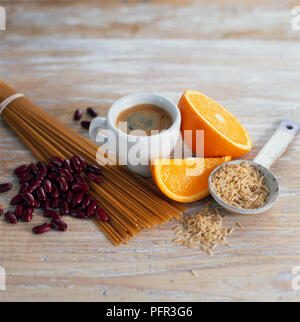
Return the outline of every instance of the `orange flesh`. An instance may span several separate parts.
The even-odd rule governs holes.
[[[230,156],[220,158],[196,158],[180,160],[156,160],[155,164],[152,168],[153,177],[160,190],[172,199],[183,202],[190,202],[202,199],[209,194],[208,183],[208,178],[212,170],[223,163],[231,160]]]
[[[195,108],[207,122],[218,131],[234,142],[239,144],[246,145],[248,144],[248,139],[243,128],[238,120],[229,112],[219,105],[214,101],[208,97],[205,96],[200,94],[189,94],[188,98]]]

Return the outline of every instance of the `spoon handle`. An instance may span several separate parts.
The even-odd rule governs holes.
[[[269,140],[260,151],[254,160],[254,162],[260,164],[269,169],[272,165],[286,150],[288,146],[292,141],[295,137],[300,129],[300,124],[296,122],[291,120],[286,119],[281,122],[279,126],[275,132]]]

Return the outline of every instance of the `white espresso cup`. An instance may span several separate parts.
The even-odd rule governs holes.
[[[169,158],[180,136],[181,116],[180,112],[177,106],[168,99],[160,95],[153,93],[138,93],[123,97],[115,102],[108,111],[107,118],[99,117],[92,120],[89,131],[91,138],[99,143],[105,143],[108,147],[108,154],[117,159],[119,163],[127,165],[131,170],[144,177],[151,177],[150,163],[157,158]],[[141,104],[152,104],[157,106],[168,112],[172,118],[173,122],[170,128],[159,133],[149,136],[142,136],[130,135],[121,131],[117,126],[117,119],[121,112],[135,106]],[[105,129],[104,133],[100,132],[99,129]]]

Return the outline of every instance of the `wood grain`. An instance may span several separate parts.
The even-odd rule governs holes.
[[[210,39],[221,38],[246,38],[281,39],[297,39],[299,34],[291,29],[291,10],[294,6],[299,5],[299,1],[295,0],[246,0],[242,1],[236,0],[216,0],[212,1],[202,0],[185,1],[175,0],[139,1],[125,0],[121,1],[117,0],[87,0],[83,1],[79,0],[50,1],[44,0],[5,0],[0,3],[8,8],[8,30],[12,28],[16,35],[26,35],[32,37],[42,34],[46,37],[57,36],[61,38],[70,37],[93,37],[118,38],[122,37],[131,38],[193,38],[197,39],[204,38]]]
[[[0,74],[2,79],[26,94],[35,102],[76,131],[87,137],[87,133],[71,120],[75,109],[93,105],[103,117],[112,103],[124,95],[138,91],[158,92],[177,102],[184,89],[196,89],[216,99],[237,116],[250,132],[255,148],[245,157],[252,159],[274,131],[281,119],[290,117],[300,122],[299,87],[300,79],[299,34],[290,28],[290,8],[296,4],[292,1],[244,1],[232,1],[174,1],[120,2],[100,1],[2,1],[8,12],[8,31],[0,33]],[[52,232],[42,237],[32,236],[31,227],[44,221],[41,216],[35,216],[33,223],[10,226],[0,219],[0,264],[7,269],[7,292],[0,292],[0,301],[60,300],[89,301],[129,300],[138,301],[154,300],[161,301],[244,301],[249,300],[300,301],[300,293],[292,289],[292,267],[300,265],[300,163],[300,137],[298,136],[281,159],[272,167],[281,183],[280,200],[271,211],[260,216],[250,217],[227,216],[224,221],[227,227],[235,226],[236,221],[242,223],[246,229],[235,231],[229,240],[233,248],[219,248],[213,256],[172,244],[174,222],[140,234],[127,245],[115,248],[92,223],[67,218],[70,229],[66,234]],[[0,181],[16,183],[11,172],[17,165],[35,160],[31,154],[1,119],[0,124]],[[0,196],[0,203],[6,207],[18,188],[16,184],[14,190]],[[189,206],[190,213],[209,199]],[[192,269],[198,273],[198,279],[190,273]]]

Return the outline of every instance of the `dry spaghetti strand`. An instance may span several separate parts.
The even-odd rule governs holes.
[[[55,155],[65,158],[70,158],[73,154],[78,154],[88,162],[95,164],[100,163],[102,166],[104,181],[101,185],[89,182],[91,189],[90,193],[93,197],[107,212],[110,216],[109,222],[102,222],[94,218],[93,220],[115,246],[126,242],[144,229],[150,229],[173,218],[179,218],[185,209],[183,205],[175,203],[163,197],[154,185],[133,173],[124,166],[116,165],[110,160],[111,165],[107,165],[107,156],[91,143],[58,121],[26,98],[19,98],[11,103],[2,113],[2,117],[13,130],[40,161],[47,162]],[[0,102],[17,92],[0,80]]]

